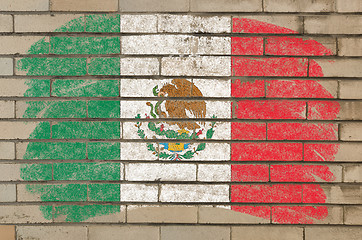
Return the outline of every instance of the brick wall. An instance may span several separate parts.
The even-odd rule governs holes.
[[[362,15],[362,2],[357,0],[133,0],[0,0],[0,240],[25,239],[155,239],[159,240],[180,239],[286,239],[291,240],[362,239],[362,122],[362,69]]]

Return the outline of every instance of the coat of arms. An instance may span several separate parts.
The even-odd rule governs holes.
[[[173,79],[171,83],[166,84],[160,88],[157,84],[153,89],[153,96],[163,98],[155,103],[147,102],[146,105],[150,108],[149,113],[145,113],[147,119],[156,119],[175,118],[181,121],[149,121],[146,128],[141,128],[145,122],[136,122],[138,136],[142,139],[161,139],[184,140],[179,142],[174,141],[166,143],[160,143],[158,147],[151,143],[147,143],[147,149],[151,151],[161,159],[170,160],[175,160],[190,159],[206,148],[206,143],[199,143],[197,144],[184,142],[185,140],[204,139],[211,139],[214,133],[215,122],[205,123],[190,121],[190,118],[206,118],[206,102],[201,100],[178,100],[174,98],[193,97],[203,97],[202,91],[191,82],[185,79]],[[137,120],[141,118],[141,113],[136,116]],[[149,133],[153,135],[148,135],[145,130]],[[212,118],[216,118],[214,115]]]

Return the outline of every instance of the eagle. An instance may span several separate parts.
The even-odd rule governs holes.
[[[162,111],[161,107],[156,108],[156,112],[160,117],[171,118],[189,118],[187,110],[197,118],[205,118],[206,112],[206,102],[201,100],[197,101],[195,100],[191,101],[187,100],[165,100],[165,108],[166,112]],[[173,98],[182,97],[202,97],[203,95],[199,88],[197,87],[191,82],[185,79],[173,79],[171,83],[165,85],[159,90],[158,95],[160,97],[169,97]],[[195,122],[168,122],[169,125],[178,125],[182,129],[186,129],[192,130],[200,128],[199,124]]]

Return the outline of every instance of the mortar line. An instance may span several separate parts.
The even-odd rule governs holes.
[[[260,37],[287,36],[299,38],[304,37],[325,38],[348,37],[361,37],[362,33],[348,33],[350,34],[342,33],[302,33],[251,33],[229,32],[164,32],[144,32],[140,33],[134,32],[109,32],[105,33],[99,32],[58,32],[36,31],[30,32],[21,31],[17,32],[0,32],[0,36],[27,36],[50,37],[56,36],[59,37],[105,37],[136,36],[160,35],[181,36],[208,37],[253,37],[251,36]]]
[[[303,227],[303,237],[302,235],[303,240],[306,240],[305,235],[305,227]]]
[[[61,59],[70,58],[75,59],[96,58],[100,57],[105,58],[136,59],[142,59],[157,58],[161,60],[171,58],[188,58],[192,59],[213,58],[225,59],[234,57],[237,58],[241,57],[251,59],[255,58],[262,59],[271,59],[290,58],[302,60],[306,59],[313,60],[321,59],[330,60],[361,60],[362,56],[332,55],[325,56],[309,55],[289,55],[291,54],[270,55],[265,53],[265,48],[263,45],[263,55],[250,55],[236,54],[222,53],[218,54],[202,53],[197,55],[192,53],[182,54],[174,52],[166,53],[149,53],[145,54],[133,53],[102,53],[84,54],[74,53],[61,54],[57,53],[41,54],[34,54],[20,53],[22,54],[6,53],[0,54],[0,57],[5,58],[11,58],[15,60],[22,59],[38,59],[53,58]],[[310,76],[273,76],[278,78],[285,77],[300,78],[304,77],[305,78]],[[118,75],[105,75],[108,76],[116,76],[120,78],[127,75],[122,74]],[[186,76],[187,77],[203,77],[202,75]],[[22,75],[30,78],[38,75]],[[170,77],[170,75],[163,75],[161,74],[153,76],[159,76]],[[259,37],[265,39],[271,36],[257,36]],[[105,76],[103,75],[89,75],[93,77]],[[85,77],[82,75],[72,75],[75,77]],[[222,75],[220,77],[233,77],[228,75]],[[128,75],[130,76],[137,77],[143,75]],[[21,74],[15,74],[13,75],[21,76]],[[152,75],[146,75],[144,76],[152,77]],[[209,77],[219,77],[210,75],[209,75]],[[247,76],[236,76],[239,77],[249,77]],[[181,77],[176,75],[173,77]],[[318,77],[319,79],[326,77]],[[54,77],[58,77],[56,74]],[[61,78],[63,75],[59,75]],[[252,37],[257,37],[255,36],[249,36]],[[73,77],[71,76],[65,76],[68,77]]]
[[[216,224],[208,223],[197,223],[199,224],[191,223],[113,223],[92,223],[90,222],[86,223],[82,222],[78,223],[74,222],[71,223],[67,222],[61,222],[57,223],[20,223],[15,225],[20,226],[89,226],[127,226],[131,225],[134,226],[217,226],[224,227],[229,225],[233,227],[240,226],[240,223],[228,223],[227,225],[222,223],[214,223]],[[340,224],[323,224],[319,225],[305,224],[284,224],[281,226],[290,227],[301,227],[299,228],[308,227],[316,227],[321,226],[321,227],[325,226],[332,227],[346,227],[346,225]],[[242,226],[250,226],[254,227],[261,226],[261,222],[257,223],[252,223],[242,224]],[[348,225],[349,228],[359,228],[362,226],[355,224],[353,225]],[[14,225],[14,223],[5,223],[1,225]],[[269,225],[264,224],[265,227]],[[273,224],[274,226],[277,224]]]
[[[324,16],[346,16],[350,15],[354,16],[356,15],[360,15],[360,12],[337,12],[333,11],[327,12],[279,12],[253,11],[239,12],[221,11],[217,12],[193,11],[192,12],[186,11],[172,12],[168,11],[0,11],[0,14],[4,14],[8,15],[12,14],[17,15],[84,15],[97,15],[110,14],[133,15],[148,15],[152,14],[167,15],[179,15],[202,16],[219,16],[230,15],[234,16],[239,17],[258,15],[268,15],[272,14],[275,15],[298,16],[317,16],[315,17]]]
[[[15,15],[13,14],[11,14],[12,18],[12,29],[11,33],[15,33]]]

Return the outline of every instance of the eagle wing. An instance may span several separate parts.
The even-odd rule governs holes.
[[[185,79],[173,79],[172,82],[175,86],[178,91],[178,97],[184,97],[188,96],[195,97],[201,97],[203,96],[200,90],[191,82]],[[196,118],[204,118],[206,113],[206,105],[205,101],[198,101],[194,100],[196,101],[179,101],[178,103],[183,110],[183,117],[187,117],[186,110],[187,110],[191,112]]]
[[[205,118],[206,112],[206,105],[205,101],[184,101],[183,103],[185,111],[187,110],[191,112],[196,118]]]

